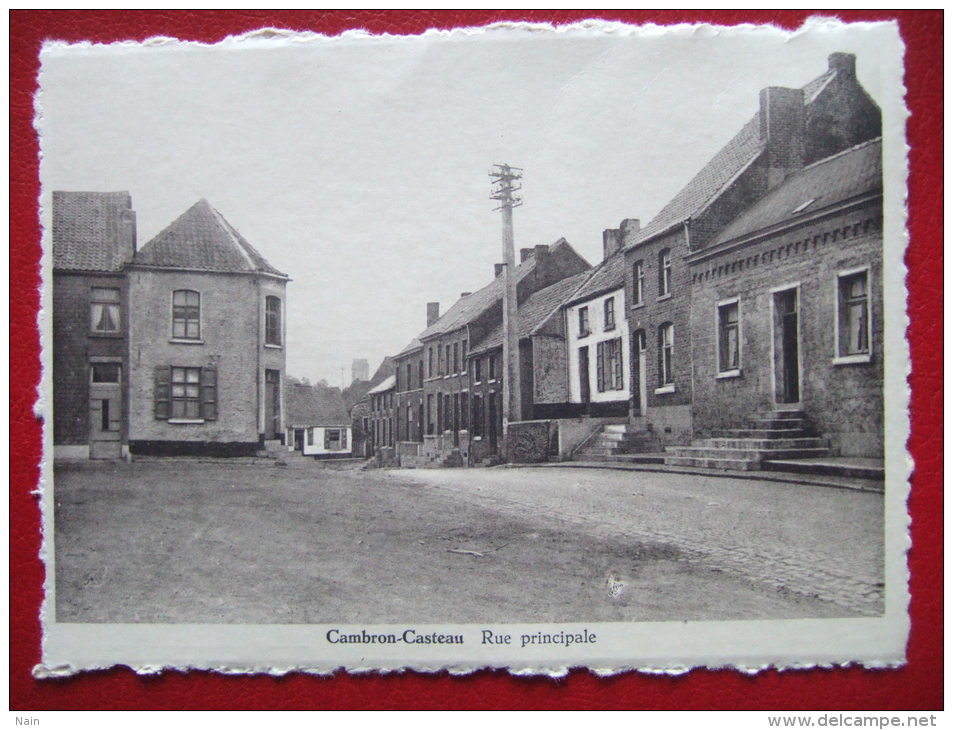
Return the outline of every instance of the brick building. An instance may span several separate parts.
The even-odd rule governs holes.
[[[804,416],[835,454],[844,456],[883,457],[882,165],[880,139],[875,139],[813,163],[794,173],[728,225],[711,243],[687,257],[693,305],[691,318],[694,373],[694,426],[697,437],[709,437],[724,429],[741,429],[752,416],[770,411],[791,410]]]
[[[443,316],[439,316],[439,304],[428,303],[427,326],[396,358],[397,428],[398,451],[403,460],[446,458],[457,453],[465,463],[470,457],[470,376],[467,371],[469,343],[481,340],[502,321],[502,300],[503,290],[502,263],[495,266],[493,282],[477,291],[464,293]],[[518,303],[525,301],[532,293],[589,268],[588,264],[563,238],[553,244],[521,249],[520,261],[515,270]],[[498,396],[486,403],[485,417],[488,433],[502,434],[495,426],[503,416]],[[496,374],[503,364],[490,358],[486,363],[495,375],[486,378],[497,380]]]
[[[139,250],[125,269],[131,305],[128,318],[130,353],[129,401],[130,407],[130,449],[133,454],[254,454],[264,443],[284,440],[282,391],[285,369],[285,291],[288,277],[271,266],[208,202],[202,199]]]
[[[634,362],[632,382],[633,413],[666,444],[688,443],[694,433],[693,414],[702,400],[694,394],[693,341],[698,323],[692,320],[693,298],[700,289],[692,284],[689,256],[711,244],[730,222],[783,182],[787,176],[811,164],[880,135],[880,111],[856,79],[854,56],[837,52],[829,57],[827,71],[801,89],[769,87],[761,91],[759,110],[733,139],[677,194],[647,226],[625,243],[625,292]]]
[[[129,300],[123,266],[134,257],[136,243],[136,224],[129,194],[125,192],[77,192],[55,191],[52,196],[53,307],[53,423],[54,459],[118,458],[127,452],[129,439],[128,402],[124,392],[128,374],[128,324]]]

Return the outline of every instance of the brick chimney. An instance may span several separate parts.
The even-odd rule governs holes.
[[[494,263],[494,278],[498,278],[502,274],[504,265],[503,263]]]
[[[440,306],[439,302],[427,302],[427,325],[428,327],[435,323],[440,317]]]
[[[535,245],[533,256],[535,260],[535,277],[537,282],[543,282],[542,287],[556,282],[553,278],[554,272],[553,273],[554,264],[549,246],[545,244]]]
[[[856,58],[854,54],[839,52],[835,52],[828,56],[829,71],[840,72],[854,78],[856,71]]]
[[[621,244],[623,248],[632,243],[634,243],[641,228],[640,219],[636,219],[626,218],[620,222],[620,230],[622,239]]]
[[[534,248],[520,248],[520,263],[522,263],[534,255]]]
[[[606,260],[620,249],[622,241],[622,233],[620,229],[605,229],[603,232],[603,260]]]
[[[773,188],[790,173],[802,167],[804,163],[805,123],[804,97],[803,90],[780,87],[768,87],[760,91],[760,137],[765,142],[768,159],[768,189]]]
[[[118,244],[122,262],[127,262],[131,261],[137,249],[137,236],[136,215],[135,211],[131,209],[121,209],[118,224]]]

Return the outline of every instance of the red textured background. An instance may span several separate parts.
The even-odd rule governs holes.
[[[424,675],[306,677],[229,677],[199,672],[140,678],[127,669],[90,673],[69,679],[37,681],[29,673],[40,658],[40,627],[38,617],[44,571],[39,558],[39,509],[30,493],[37,483],[41,426],[31,413],[39,374],[39,345],[35,322],[40,248],[36,204],[39,192],[37,142],[32,126],[32,97],[35,90],[39,48],[44,39],[109,41],[162,35],[207,42],[266,26],[333,33],[361,26],[373,32],[418,33],[432,27],[473,26],[502,19],[564,23],[591,17],[640,23],[655,22],[771,23],[794,29],[816,11],[32,11],[10,11],[11,144],[10,311],[11,392],[10,541],[10,709],[346,709],[350,708],[601,709],[938,709],[942,707],[942,281],[942,11],[822,11],[849,20],[897,19],[907,48],[906,73],[910,153],[910,247],[907,253],[913,402],[911,450],[917,462],[909,503],[914,547],[910,554],[912,630],[908,647],[909,664],[900,670],[865,671],[857,668],[780,673],[769,671],[752,678],[732,671],[696,671],[679,678],[627,675],[602,680],[580,670],[561,680],[513,678],[503,672],[483,672],[466,678]]]

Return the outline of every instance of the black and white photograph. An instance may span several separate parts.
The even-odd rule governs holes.
[[[895,24],[815,20],[794,33],[768,27],[646,26],[591,22],[562,27],[509,24],[406,36],[347,33],[336,37],[267,30],[209,45],[167,39],[110,45],[46,43],[35,106],[41,148],[44,372],[38,410],[44,413],[43,514],[47,573],[42,671],[51,676],[122,664],[144,672],[166,667],[255,672],[483,668],[555,674],[580,666],[600,671],[902,663],[907,631],[908,358],[904,278],[906,167],[903,49]]]

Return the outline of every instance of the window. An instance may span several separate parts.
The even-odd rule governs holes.
[[[736,371],[740,368],[739,313],[739,304],[737,300],[718,305],[718,368],[721,373]]]
[[[422,359],[418,361],[418,387],[422,387],[424,376],[424,364]]]
[[[217,416],[217,376],[215,368],[207,367],[160,366],[155,369],[154,381],[154,412],[157,419],[175,421],[202,421],[215,420]]]
[[[466,369],[467,349],[467,340],[461,340],[461,371],[459,372],[465,373]]]
[[[659,383],[662,387],[674,384],[673,369],[674,325],[670,323],[665,323],[659,327]]]
[[[404,390],[410,390],[412,385],[412,372],[413,372],[411,363],[406,363],[406,379],[404,385]]]
[[[490,355],[488,358],[488,379],[491,380],[495,379],[497,376],[497,360],[495,355]]]
[[[280,346],[282,343],[281,328],[281,301],[278,297],[272,296],[267,296],[265,300],[265,343],[271,345]]]
[[[475,437],[482,436],[483,432],[483,422],[484,418],[483,411],[483,403],[482,398],[478,395],[474,395],[472,398],[472,433]]]
[[[671,255],[669,249],[664,249],[659,252],[659,296],[661,297],[671,293]]]
[[[622,350],[621,337],[616,339],[600,342],[597,346],[597,388],[600,393],[610,390],[621,390],[623,386],[622,363]]]
[[[474,378],[474,383],[480,383],[482,379],[482,358],[478,357],[473,360]]]
[[[173,330],[172,335],[174,339],[181,339],[198,340],[200,336],[200,292],[189,290],[175,290],[173,294]]]
[[[120,332],[120,290],[116,288],[92,288],[90,301],[91,329],[92,333],[103,333],[107,334]]]
[[[460,398],[460,428],[466,431],[469,427],[469,420],[468,405],[469,401],[467,393],[461,393]]]
[[[434,373],[434,356],[433,349],[431,346],[428,350],[428,377],[433,377]]]
[[[307,429],[307,443],[309,446],[313,446],[315,442],[314,437],[314,430],[316,430],[312,427]]]
[[[869,269],[838,275],[838,290],[837,357],[870,356],[870,324]]]
[[[434,424],[435,416],[433,394],[427,394],[427,434],[434,434]]]
[[[584,337],[590,335],[589,316],[588,307],[581,307],[578,311],[578,337]]]
[[[324,434],[324,446],[325,450],[333,450],[337,451],[347,449],[347,429],[325,429]]]
[[[91,382],[95,384],[116,384],[120,383],[120,363],[93,363],[91,366]]]
[[[443,372],[444,375],[449,375],[451,372],[451,347],[448,343],[445,347],[445,368]]]
[[[614,330],[616,325],[615,318],[615,308],[614,306],[615,302],[614,298],[610,297],[604,301],[604,330],[609,331]]]
[[[454,342],[453,345],[453,373],[459,373],[459,343]]]
[[[641,305],[643,302],[644,286],[644,265],[642,260],[639,260],[634,263],[633,270],[633,305]]]

